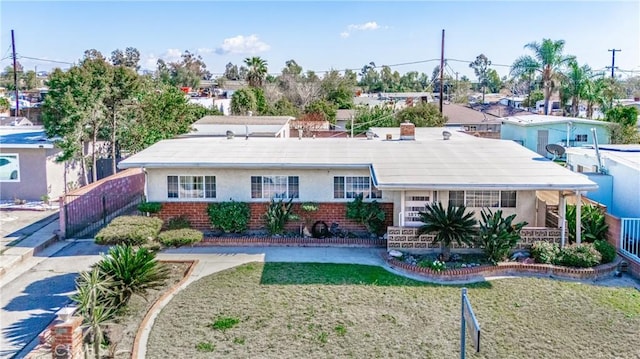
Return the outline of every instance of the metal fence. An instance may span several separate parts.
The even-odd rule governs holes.
[[[120,215],[132,212],[143,199],[143,195],[137,194],[130,196],[122,196],[121,194],[92,196],[84,194],[74,195],[69,194],[65,196],[64,205],[62,209],[64,212],[65,238],[72,238],[93,237],[97,232],[114,218]]]
[[[628,256],[640,264],[640,218],[621,218],[620,245],[620,251]]]

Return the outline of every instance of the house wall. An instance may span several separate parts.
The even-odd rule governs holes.
[[[640,179],[640,171],[607,157],[602,153],[603,163],[612,179],[611,187],[609,187],[610,193],[606,193],[607,188],[601,187],[594,196],[606,197],[608,194],[611,203],[608,207],[608,211],[615,216],[621,218],[640,218]],[[567,162],[571,170],[577,171],[579,165],[587,169],[592,170],[594,166],[597,166],[597,160],[595,154],[586,156],[574,154],[567,154]],[[586,195],[592,199],[591,191]]]
[[[497,209],[501,209],[504,217],[514,214],[516,214],[515,221],[519,222],[524,221],[528,222],[528,226],[533,226],[537,224],[537,210],[536,203],[537,199],[535,191],[517,191],[516,198],[516,208],[490,208],[494,213]],[[449,197],[448,191],[438,191],[438,200],[446,207],[448,203]],[[481,212],[483,208],[475,207],[466,207],[470,210],[474,212],[476,220],[481,220]]]
[[[566,146],[567,136],[567,126],[565,123],[547,124],[536,126],[520,126],[506,122],[502,124],[501,133],[501,139],[507,139],[514,140],[520,143],[525,147],[537,153],[538,137],[538,130],[548,130],[548,144],[558,144]],[[609,132],[606,124],[601,126],[590,124],[573,123],[569,137],[571,147],[577,147],[586,144],[593,144],[593,135],[590,129],[595,127],[599,144],[610,144]],[[578,135],[587,135],[587,142],[578,142],[574,141]],[[546,157],[552,157],[547,152]]]
[[[67,163],[57,163],[55,160],[60,152],[60,149],[48,149],[46,152],[46,160],[45,164],[46,168],[46,178],[48,195],[51,200],[56,199],[65,193],[65,185],[71,184],[68,188],[74,188],[80,183],[81,173],[80,164],[71,162]],[[65,178],[65,166],[67,166],[66,180]]]
[[[269,202],[269,199],[251,199],[251,176],[299,176],[299,198],[294,202],[304,202],[308,201],[348,203],[352,199],[333,199],[333,176],[370,176],[369,169],[353,170],[305,170],[301,169],[283,170],[204,169],[147,169],[148,177],[147,197],[149,201],[164,202],[185,202],[185,199],[167,198],[167,176],[174,175],[211,175],[216,176],[216,199],[192,199],[188,201],[213,202],[227,201],[231,199],[242,202]],[[393,202],[393,192],[383,191],[383,198],[377,202]]]
[[[19,162],[19,177],[18,181],[4,181],[0,182],[0,200],[9,200],[20,199],[32,201],[39,201],[42,195],[47,194],[46,157],[46,149],[40,148],[23,148],[19,149],[1,148],[0,154],[17,154]]]

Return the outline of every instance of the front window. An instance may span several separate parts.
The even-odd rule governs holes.
[[[251,198],[268,198],[266,199],[278,198],[282,199],[287,198],[299,198],[299,176],[251,176]]]
[[[360,195],[364,198],[382,198],[382,192],[374,186],[370,178],[366,176],[336,176],[334,179],[334,199],[342,198],[353,199]]]
[[[500,191],[478,190],[473,190],[469,191],[449,191],[449,204],[456,207],[462,206],[480,208],[484,207],[497,208],[516,208],[516,191]]]
[[[167,176],[167,198],[182,198],[186,199],[207,198],[216,198],[216,183],[215,176]]]
[[[20,182],[20,170],[18,154],[6,154],[2,153],[4,154],[0,154],[0,181],[5,182]]]

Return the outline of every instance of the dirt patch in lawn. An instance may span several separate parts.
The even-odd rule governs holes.
[[[163,262],[170,270],[169,277],[164,286],[155,290],[149,291],[146,299],[138,296],[133,296],[122,315],[117,317],[114,324],[109,328],[110,336],[117,344],[115,348],[115,358],[131,358],[131,354],[135,337],[139,327],[143,319],[153,304],[168,290],[178,283],[184,276],[191,265],[191,262]]]
[[[191,358],[226,357],[330,358],[341,357],[367,358],[384,357],[421,358],[447,358],[459,356],[460,287],[428,284],[393,275],[379,267],[354,265],[282,263],[251,263],[200,279],[176,295],[158,316],[151,331],[147,351],[147,358],[187,357]],[[631,288],[600,287],[576,283],[533,278],[515,278],[469,285],[469,296],[482,328],[482,351],[473,358],[549,358],[572,357],[607,358],[615,357],[630,358],[637,356],[637,337],[640,326],[640,292]]]

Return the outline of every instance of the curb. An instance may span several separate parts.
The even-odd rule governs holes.
[[[0,256],[2,260],[2,264],[0,264],[0,278],[7,274],[10,270],[28,259],[33,257],[59,240],[56,234],[52,234],[44,240],[34,244],[33,246],[13,246],[6,249]],[[27,241],[30,237],[25,237],[20,243]]]

